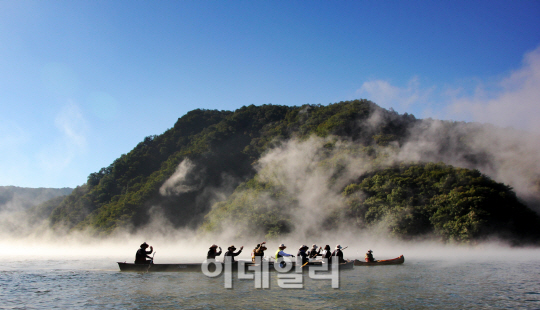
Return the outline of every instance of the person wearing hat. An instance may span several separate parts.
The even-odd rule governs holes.
[[[329,245],[326,245],[322,254],[321,254],[323,261],[326,259],[328,263],[331,263],[331,258],[332,254],[331,249]]]
[[[262,242],[262,243],[257,245],[253,251],[252,254],[252,262],[255,263],[256,261],[256,257],[261,257],[261,262],[264,255],[264,251],[267,250],[266,246],[266,242]]]
[[[283,244],[280,244],[279,248],[278,246],[278,250],[275,255],[275,260],[277,261],[282,257],[294,257],[294,255],[288,254],[284,252],[284,249],[287,247]],[[285,261],[280,261],[280,263],[279,264],[281,268],[284,268],[286,264],[285,265]]]
[[[150,251],[146,251],[146,250],[149,246],[145,241],[144,243],[140,245],[140,249],[138,249],[136,253],[135,264],[148,264],[152,263],[152,257],[148,255],[153,252],[153,248],[154,247],[150,246]],[[145,259],[150,257],[150,260]]]
[[[224,257],[225,261],[229,261],[234,263],[235,261],[234,257],[239,255],[242,252],[243,246],[241,246],[239,251],[235,253],[234,250],[236,250],[236,248],[234,245],[230,245],[232,246],[228,247],[228,251],[226,253],[225,251]]]
[[[316,257],[321,255],[320,253],[322,249],[322,247],[318,247],[317,246],[316,244],[313,244],[311,250],[307,252],[309,258],[316,258]],[[317,247],[318,249],[318,251],[317,252]]]
[[[332,257],[337,257],[339,263],[344,263],[346,262],[343,257],[343,251],[342,253],[343,246],[342,248],[340,244],[336,245],[336,248],[332,254]]]
[[[372,252],[374,252],[370,249],[369,249],[366,254],[365,259],[366,262],[375,262]]]
[[[219,247],[215,244],[213,244],[209,249],[209,250],[207,254],[207,259],[214,259],[217,257],[215,256],[220,256],[222,254],[222,250],[220,246],[219,248],[219,252],[218,252],[215,250]]]
[[[278,250],[275,255],[275,259],[277,260],[281,257],[294,257],[294,255],[288,254],[283,251],[286,247],[284,244],[280,244],[280,247],[279,245]]]
[[[306,252],[309,247],[305,245],[302,245],[299,249],[299,250],[297,254],[297,264],[299,264],[302,266],[307,263],[309,262],[308,254]]]

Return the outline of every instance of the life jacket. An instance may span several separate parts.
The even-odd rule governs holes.
[[[278,249],[275,255],[275,259],[277,260],[281,257],[283,256],[278,253],[282,251],[281,249]]]
[[[366,253],[366,254],[365,258],[366,262],[374,262],[374,259],[372,254],[370,253]]]

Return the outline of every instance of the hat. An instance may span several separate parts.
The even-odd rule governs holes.
[[[213,244],[213,246],[212,244],[210,248],[215,248],[219,247],[215,244]]]
[[[341,245],[337,244],[339,245],[336,245],[336,249],[342,249]]]
[[[313,248],[317,248],[317,245],[315,244],[312,245]]]
[[[147,248],[149,246],[145,241],[144,243],[139,246],[142,248],[144,248],[142,247]]]
[[[233,245],[232,245],[227,248],[230,249],[236,250],[235,249],[237,248]]]
[[[298,249],[305,249],[303,248],[307,249],[309,247],[307,245],[303,245]]]
[[[330,246],[328,245],[326,245],[324,249],[326,250],[330,250]]]
[[[283,244],[281,244],[280,243],[279,248],[285,248],[287,247]]]
[[[368,252],[374,252],[370,249],[368,249]]]

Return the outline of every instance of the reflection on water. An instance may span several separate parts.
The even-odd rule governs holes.
[[[255,290],[253,280],[233,280],[234,289],[223,289],[224,277],[208,278],[196,272],[172,273],[120,273],[116,264],[107,260],[28,260],[4,262],[0,268],[0,299],[4,309],[32,309],[56,307],[65,309],[90,308],[137,309],[178,308],[212,309],[217,308],[273,309],[278,308],[304,308],[321,309],[382,308],[391,309],[432,307],[448,309],[479,308],[540,308],[540,285],[538,279],[540,264],[540,259],[511,263],[504,261],[487,262],[475,261],[461,264],[432,260],[407,262],[401,266],[356,267],[350,271],[342,271],[340,278],[340,289],[332,289],[330,280],[312,280],[305,274],[303,279],[304,289],[279,289],[275,272],[271,276],[271,288],[267,290]]]

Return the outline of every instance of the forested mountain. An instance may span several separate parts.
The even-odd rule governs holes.
[[[243,107],[235,111],[194,110],[179,118],[174,126],[162,134],[147,137],[132,150],[116,159],[110,166],[89,175],[87,183],[80,186],[53,208],[49,219],[51,228],[90,229],[105,236],[117,229],[137,229],[146,226],[156,214],[166,219],[175,227],[197,228],[202,232],[218,232],[233,223],[238,233],[245,232],[271,237],[290,232],[311,232],[338,229],[345,218],[353,229],[368,229],[383,225],[389,234],[405,238],[432,234],[444,240],[469,241],[494,233],[501,237],[514,236],[536,240],[540,230],[538,216],[520,201],[510,187],[483,174],[505,178],[506,166],[500,165],[500,158],[476,141],[490,141],[484,134],[495,131],[488,125],[417,119],[413,116],[386,110],[367,100],[355,100],[327,105],[305,105],[298,107],[271,105]],[[526,192],[529,206],[534,207],[537,192],[529,186]],[[526,176],[531,184],[540,179],[535,170]]]

